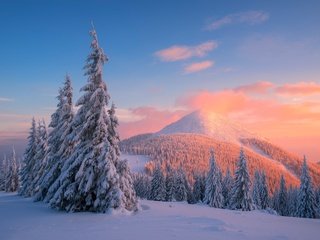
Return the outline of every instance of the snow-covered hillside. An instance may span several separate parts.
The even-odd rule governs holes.
[[[132,172],[136,173],[140,173],[144,172],[145,168],[145,164],[149,161],[150,161],[150,158],[148,156],[144,155],[135,155],[125,154],[121,154],[120,159],[125,160],[125,158],[128,162],[130,168]]]
[[[217,114],[212,112],[196,111],[167,126],[155,134],[160,135],[164,134],[166,135],[170,134],[183,133],[188,133],[201,134],[206,135],[213,138],[217,140],[235,143],[239,143],[240,139],[245,138],[260,138],[259,136],[251,132],[241,125]]]
[[[275,239],[307,240],[316,239],[320,233],[320,220],[283,217],[276,216],[256,211],[250,212],[242,212],[210,208],[203,205],[188,205],[184,203],[156,202],[144,200],[140,202],[141,210],[134,215],[130,216],[119,214],[115,216],[108,214],[82,213],[68,213],[52,210],[42,203],[35,203],[30,199],[23,198],[14,194],[8,194],[0,192],[0,240],[54,240],[58,239],[75,240],[84,240],[93,239],[97,240],[108,239],[126,240],[145,239],[160,240],[180,239],[187,240],[202,239],[200,240],[225,239]]]

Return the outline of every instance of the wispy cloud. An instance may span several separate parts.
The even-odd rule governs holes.
[[[253,93],[260,94],[267,93],[269,89],[270,91],[274,85],[272,82],[266,81],[259,81],[251,84],[243,85],[235,88],[235,91],[238,91],[246,93]]]
[[[14,100],[10,98],[8,98],[0,97],[0,102],[13,102]]]
[[[155,56],[159,58],[161,61],[170,62],[179,61],[187,59],[194,57],[202,57],[206,55],[211,51],[218,47],[218,43],[215,41],[208,41],[201,44],[194,46],[179,45],[175,45],[165,49],[155,52]]]
[[[315,82],[297,82],[299,83],[284,84],[284,85],[277,88],[276,87],[276,91],[278,94],[285,95],[291,95],[302,96],[311,95],[320,94],[320,84]]]
[[[216,30],[224,26],[234,24],[246,24],[253,25],[258,24],[264,22],[269,19],[269,14],[263,11],[249,11],[245,12],[232,14],[230,14],[214,21],[208,24],[205,28],[207,30]]]
[[[201,61],[203,62],[198,62],[187,65],[184,69],[184,71],[186,74],[202,71],[207,69],[213,66],[214,66],[214,61]]]

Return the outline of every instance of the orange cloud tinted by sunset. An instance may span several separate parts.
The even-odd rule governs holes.
[[[178,61],[188,59],[192,57],[201,57],[205,56],[209,52],[213,50],[218,47],[218,46],[217,42],[213,41],[209,41],[195,46],[175,45],[171,47],[158,51],[155,54],[161,61],[170,62]]]
[[[215,64],[214,63],[213,61],[201,61],[203,62],[198,62],[187,65],[184,69],[184,72],[187,73],[192,73],[202,71],[211,67]]]
[[[320,94],[320,84],[315,82],[298,82],[300,83],[288,84],[284,84],[284,85],[279,87],[276,89],[277,93],[285,95],[307,95]]]
[[[265,93],[273,87],[274,85],[273,83],[266,81],[259,81],[257,82],[252,84],[244,85],[240,86],[234,89],[237,91],[248,93],[259,93],[257,94]]]

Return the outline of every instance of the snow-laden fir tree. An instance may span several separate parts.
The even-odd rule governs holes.
[[[59,182],[60,185],[53,197],[50,201],[50,205],[54,208],[70,211],[84,211],[105,212],[110,209],[124,209],[135,204],[135,200],[130,204],[128,203],[129,199],[124,200],[126,194],[121,190],[120,177],[117,168],[118,160],[116,151],[117,147],[111,145],[109,132],[111,123],[110,117],[108,113],[108,106],[110,97],[107,91],[107,87],[102,77],[102,72],[103,64],[108,60],[102,49],[99,45],[96,32],[93,30],[90,32],[93,39],[91,45],[92,52],[87,59],[87,63],[85,67],[88,78],[87,84],[81,89],[84,93],[76,104],[79,108],[73,122],[74,134],[77,144],[71,155],[65,162],[59,177],[55,182]],[[130,188],[131,186],[125,186]]]
[[[143,173],[135,173],[134,176],[134,188],[136,192],[136,195],[142,199],[148,199],[149,197],[150,190],[151,186],[151,183],[149,178],[150,177]]]
[[[260,204],[261,209],[265,209],[269,207],[269,200],[270,202],[269,196],[269,192],[267,183],[266,179],[266,175],[264,171],[263,170],[260,174],[260,193],[259,191],[260,197]]]
[[[5,177],[5,189],[3,189],[7,192],[13,192],[17,191],[19,182],[18,175],[18,167],[15,150],[13,146],[11,157],[8,162],[7,171]]]
[[[211,149],[210,154],[210,168],[206,178],[205,189],[205,193],[204,202],[210,206],[211,207],[219,208],[223,208],[224,206],[224,198],[222,192],[222,175],[220,170],[216,163],[213,149]]]
[[[167,171],[167,175],[165,180],[166,194],[166,201],[173,201],[174,199],[175,183],[175,172],[171,169],[169,168]]]
[[[228,167],[226,173],[226,174],[223,179],[222,184],[222,192],[224,199],[224,206],[227,207],[229,206],[229,202],[231,197],[231,192],[233,184],[233,179],[231,175],[230,169]]]
[[[128,165],[127,160],[120,160],[120,150],[119,145],[120,139],[117,128],[119,124],[118,119],[116,115],[116,108],[114,103],[112,102],[111,107],[108,111],[108,113],[110,120],[108,127],[108,140],[110,144],[111,150],[110,148],[110,153],[112,154],[111,158],[116,167],[117,172],[119,176],[119,181],[121,193],[122,193],[121,198],[121,207],[130,211],[137,211],[137,199],[136,194],[134,188],[132,176],[130,169]]]
[[[41,190],[37,196],[38,200],[44,200],[45,202],[49,202],[56,192],[60,185],[60,181],[56,181],[60,175],[63,166],[65,162],[70,156],[74,149],[75,145],[77,141],[75,137],[74,138],[75,133],[73,123],[74,114],[73,111],[73,92],[71,80],[70,76],[66,74],[65,81],[63,87],[59,91],[57,109],[55,113],[51,117],[51,122],[49,126],[53,129],[52,130],[49,136],[49,148],[46,173],[43,178],[41,182]]]
[[[0,163],[1,163],[0,168],[0,191],[4,191],[5,189],[5,179],[6,179],[5,177],[8,170],[8,167],[6,155],[4,155],[3,158]]]
[[[134,189],[132,176],[127,160],[119,160],[117,163],[117,171],[119,175],[120,179],[119,178],[121,193],[122,191],[121,202],[121,206],[125,209],[129,210],[130,211],[136,211],[137,209],[137,200],[136,193]]]
[[[38,122],[38,126],[37,131],[38,141],[36,149],[36,153],[34,157],[35,161],[35,163],[32,171],[35,173],[34,177],[31,183],[32,185],[32,196],[38,192],[39,190],[39,184],[40,180],[45,172],[46,164],[46,159],[48,147],[48,135],[46,125],[44,120]]]
[[[260,192],[261,185],[260,172],[257,170],[256,169],[254,176],[253,188],[252,193],[252,198],[255,205],[258,209],[261,209],[261,205]]]
[[[181,167],[176,173],[174,178],[175,178],[174,192],[173,195],[175,200],[178,201],[186,201],[188,196],[188,190],[189,190],[185,172]]]
[[[235,176],[234,183],[232,189],[232,195],[230,199],[230,202],[229,207],[232,209],[239,209],[243,211],[250,211],[254,209],[252,198],[250,192],[250,179],[247,167],[246,158],[243,148],[241,148],[240,153],[239,159],[236,171],[235,172]]]
[[[155,168],[152,176],[150,194],[150,198],[151,200],[160,201],[165,201],[166,199],[166,195],[165,178],[163,174],[159,164],[157,164]]]
[[[194,176],[193,194],[196,203],[201,202],[204,200],[205,186],[205,178],[201,173],[200,175],[199,173]]]
[[[32,193],[32,182],[36,175],[37,174],[33,172],[33,170],[35,163],[35,159],[36,151],[38,140],[36,122],[34,118],[32,120],[32,124],[29,133],[28,140],[28,144],[24,154],[23,160],[23,164],[20,175],[20,183],[19,194],[26,197],[30,197]]]
[[[317,216],[317,208],[315,195],[314,193],[312,181],[310,176],[307,164],[306,157],[304,157],[300,181],[300,188],[298,194],[298,200],[296,216],[298,217],[307,218],[316,218]]]
[[[289,190],[288,191],[288,204],[287,202],[288,208],[288,216],[296,217],[296,213],[298,198],[298,188],[290,186]]]
[[[286,184],[286,182],[283,175],[281,175],[280,184],[279,190],[276,192],[274,198],[275,198],[274,202],[274,209],[282,216],[288,216],[288,194]]]
[[[316,198],[317,209],[318,217],[320,217],[320,188],[319,186],[315,192]]]

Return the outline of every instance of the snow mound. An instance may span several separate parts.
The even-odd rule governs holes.
[[[206,135],[212,137],[217,140],[228,142],[239,143],[240,139],[247,138],[254,138],[261,139],[261,137],[251,132],[241,125],[213,112],[196,111],[185,116],[179,120],[163,128],[163,129],[156,133],[158,135],[167,135],[181,133],[189,133]]]

